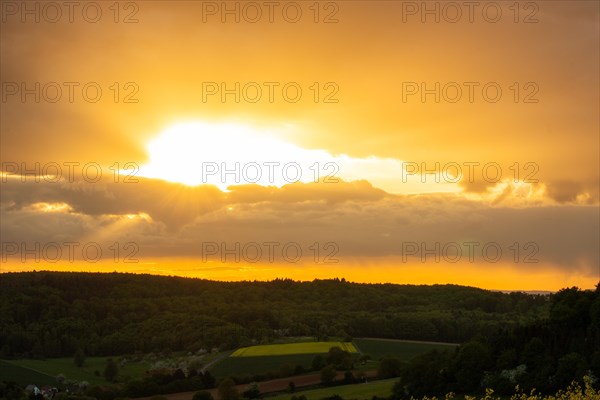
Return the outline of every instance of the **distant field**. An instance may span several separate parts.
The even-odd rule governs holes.
[[[2,380],[13,381],[20,385],[25,386],[29,384],[35,384],[39,386],[50,385],[56,385],[57,383],[55,377],[27,368],[21,366],[9,361],[0,360],[0,376]]]
[[[344,350],[355,354],[357,351],[355,347],[352,343],[344,342],[304,342],[302,343],[293,343],[281,344],[263,345],[241,348],[232,353],[230,357],[247,357],[270,356],[279,356],[301,354],[312,354],[327,353],[331,347],[337,346]]]
[[[253,346],[238,349],[230,355],[210,368],[210,372],[217,377],[222,377],[236,375],[268,373],[266,372],[279,371],[283,368],[287,368],[293,370],[297,365],[301,365],[308,370],[311,367],[312,361],[316,355],[327,353],[331,347],[337,346],[345,350],[357,354],[357,350],[352,343],[331,341],[329,342],[304,342]]]
[[[386,397],[391,395],[392,388],[397,379],[389,379],[365,383],[355,384],[336,387],[303,391],[298,391],[293,394],[285,394],[265,398],[271,400],[289,400],[294,395],[302,395],[306,396],[307,400],[317,400],[337,394],[347,400],[370,400],[373,396]]]
[[[394,356],[406,361],[411,359],[420,354],[433,350],[445,350],[452,349],[458,345],[452,344],[447,344],[427,342],[421,342],[394,340],[376,339],[368,339],[363,338],[359,339],[355,339],[354,342],[361,353],[370,355],[374,361],[386,356]]]
[[[343,342],[310,342],[264,345],[241,348],[235,351],[230,355],[210,368],[211,373],[217,377],[223,377],[237,375],[266,373],[273,371],[280,371],[286,365],[293,368],[297,365],[301,365],[307,369],[311,367],[312,361],[317,354],[325,354],[332,346],[338,346],[350,352],[370,355],[373,361],[362,365],[357,364],[356,368],[362,370],[376,370],[378,366],[378,360],[386,356],[393,356],[405,361],[409,360],[420,354],[436,349],[441,350],[454,348],[455,344],[448,344],[379,339],[355,339],[353,343]]]
[[[90,383],[104,383],[106,379],[102,376],[106,363],[107,357],[87,357],[83,367],[79,368],[75,366],[72,358],[60,358],[41,360],[32,360],[28,359],[7,361],[6,363],[26,369],[35,370],[52,377],[52,382],[55,383],[54,377],[59,374],[63,374],[67,379],[81,381],[87,381]],[[123,377],[128,376],[134,378],[142,376],[149,366],[144,363],[128,363],[119,368],[119,375]],[[99,372],[100,376],[95,375],[95,371]],[[37,381],[28,383],[37,383]]]

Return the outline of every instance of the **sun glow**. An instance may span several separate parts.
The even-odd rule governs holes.
[[[213,184],[225,191],[229,185],[255,183],[266,186],[271,185],[280,186],[297,181],[308,182],[319,178],[316,163],[326,163],[331,157],[327,152],[320,150],[307,150],[281,140],[268,131],[262,132],[247,126],[227,124],[186,123],[172,126],[164,131],[146,146],[151,162],[139,168],[141,176],[157,178],[188,185]]]
[[[30,205],[29,208],[30,210],[46,213],[65,213],[73,211],[72,207],[68,204],[63,202],[55,203],[38,202]]]
[[[402,160],[375,157],[355,158],[343,154],[335,156],[324,150],[306,149],[280,139],[284,132],[269,131],[236,124],[213,124],[194,122],[174,125],[166,129],[146,146],[150,162],[140,167],[139,176],[159,179],[190,185],[211,184],[226,192],[229,186],[254,183],[263,186],[281,186],[297,182],[337,182],[339,178],[346,181],[367,180],[375,186],[393,193],[460,192],[458,185],[422,180],[418,174],[406,174]]]

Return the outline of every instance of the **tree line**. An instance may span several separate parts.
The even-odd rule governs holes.
[[[25,272],[1,274],[0,282],[0,358],[72,357],[79,349],[89,356],[105,356],[129,354],[133,352],[195,351],[216,348],[223,350],[260,343],[268,343],[280,337],[313,336],[322,339],[329,337],[370,337],[458,342],[464,342],[478,335],[486,335],[546,316],[549,311],[548,296],[517,293],[509,294],[453,285],[416,286],[412,285],[350,283],[339,279],[298,282],[283,278],[267,282],[221,282],[186,278],[114,273]]]
[[[540,321],[525,323],[513,328],[504,327],[490,334],[479,334],[453,351],[427,353],[417,357],[397,370],[397,375],[401,377],[394,389],[395,399],[405,399],[427,395],[442,395],[449,392],[468,393],[484,392],[484,388],[492,388],[496,394],[507,395],[514,393],[516,385],[527,394],[534,389],[539,393],[552,393],[565,389],[574,381],[583,386],[585,376],[589,377],[588,385],[600,387],[600,282],[594,290],[581,290],[577,288],[566,288],[551,296],[549,316]]]

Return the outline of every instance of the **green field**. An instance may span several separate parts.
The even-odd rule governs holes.
[[[34,372],[36,371],[45,376],[50,376],[53,384],[57,383],[55,377],[59,374],[63,374],[68,380],[86,381],[90,383],[104,383],[106,379],[102,376],[106,363],[107,357],[87,357],[83,367],[79,368],[75,366],[72,358],[61,358],[41,360],[33,360],[27,359],[6,361],[2,361],[3,365],[2,368],[6,368],[8,374],[19,374],[19,370],[23,369]],[[120,367],[119,374],[122,377],[128,376],[134,378],[141,377],[147,369],[149,365],[139,362],[134,363],[128,363]],[[36,380],[27,383],[34,383],[40,385]],[[100,376],[96,375],[95,371],[99,372]]]
[[[292,372],[297,365],[301,365],[306,369],[310,368],[315,355],[327,353],[331,347],[337,346],[345,350],[357,354],[357,350],[353,344],[346,342],[330,341],[328,342],[303,342],[254,346],[237,349],[228,357],[219,362],[210,368],[210,372],[217,377],[252,374],[260,374],[285,369]]]
[[[362,338],[353,340],[357,348],[361,353],[370,355],[373,360],[378,360],[383,357],[390,356],[397,357],[403,361],[407,361],[420,354],[433,350],[453,350],[458,345],[452,344],[446,344],[422,342],[416,342],[395,340],[375,339],[366,339]]]
[[[210,368],[211,373],[217,377],[222,377],[238,375],[257,374],[279,371],[283,368],[293,368],[297,365],[302,365],[306,370],[311,367],[312,361],[317,354],[325,354],[332,346],[338,346],[350,352],[371,355],[372,361],[362,365],[356,364],[356,368],[360,370],[376,370],[382,357],[391,356],[407,361],[420,354],[433,350],[453,349],[456,345],[452,344],[447,344],[378,339],[355,339],[353,343],[343,342],[305,342],[254,346],[239,349]]]
[[[316,354],[290,354],[292,355],[278,356],[239,357],[228,357],[224,359],[210,368],[210,373],[219,378],[236,375],[255,374],[260,374],[275,371],[280,371],[286,365],[293,369],[296,365],[301,365],[308,370]]]
[[[55,377],[27,368],[21,366],[9,361],[0,360],[0,376],[2,380],[13,381],[22,386],[25,386],[29,384],[34,384],[39,386],[50,385],[56,385],[57,383]]]
[[[337,346],[346,351],[353,353],[358,352],[352,343],[344,342],[304,342],[302,343],[293,343],[281,344],[263,345],[241,348],[232,353],[231,357],[248,357],[271,356],[279,356],[301,354],[312,354],[327,353],[331,347]]]
[[[319,400],[325,397],[333,396],[337,394],[347,400],[370,400],[373,396],[386,397],[391,395],[392,388],[397,379],[386,379],[372,382],[341,386],[336,387],[310,390],[304,391],[297,391],[294,395],[299,396],[300,395],[306,396],[307,400]],[[272,397],[268,397],[269,400],[289,400],[293,395],[291,394],[283,394]]]

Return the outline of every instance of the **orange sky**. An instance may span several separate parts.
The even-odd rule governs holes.
[[[593,1],[505,2],[481,2],[472,10],[460,2],[408,2],[375,1],[297,2],[244,2],[139,1],[118,3],[84,2],[71,10],[39,3],[2,2],[0,69],[2,85],[0,132],[2,247],[1,270],[60,269],[129,271],[123,254],[136,253],[135,271],[204,276],[213,279],[245,279],[343,277],[358,281],[465,284],[489,288],[554,290],[567,285],[592,286],[600,279],[599,144],[599,6]],[[303,252],[300,264],[260,257],[257,262],[222,260],[222,250],[258,242],[298,246]],[[245,173],[238,180],[202,169],[239,162],[242,168],[260,166],[264,178],[254,184]],[[103,252],[101,263],[86,262],[80,251],[65,262],[65,243],[98,244]],[[267,183],[265,163],[295,163],[301,167],[300,180],[285,180],[280,171]],[[33,168],[40,162],[37,174],[63,172],[57,179],[20,179],[21,167]],[[496,262],[480,252],[465,254],[471,242],[503,251]],[[63,258],[51,264],[54,242],[61,246]],[[336,264],[323,264],[322,257],[335,249]],[[458,248],[464,253],[455,263],[450,253]],[[38,245],[40,263],[30,260]],[[90,179],[98,165],[103,176]],[[212,243],[226,244],[213,253]],[[314,245],[321,249],[316,263]],[[330,173],[334,181],[322,181]]]

